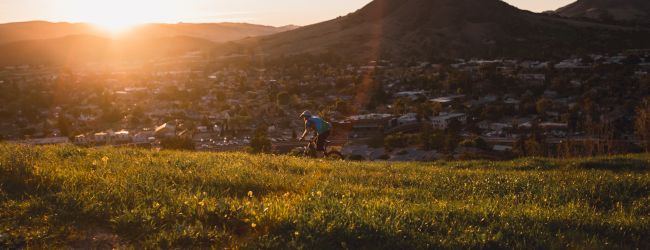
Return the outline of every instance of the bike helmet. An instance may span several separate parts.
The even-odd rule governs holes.
[[[305,111],[298,117],[301,118],[305,117],[309,118],[313,116],[312,115],[310,111]]]

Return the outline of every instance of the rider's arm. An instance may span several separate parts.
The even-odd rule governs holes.
[[[300,136],[300,141],[304,140],[304,139],[307,135],[311,129],[306,123],[305,125],[305,129],[301,137]]]

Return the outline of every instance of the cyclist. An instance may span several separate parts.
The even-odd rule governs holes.
[[[303,141],[304,139],[310,131],[314,131],[317,135],[316,140],[316,150],[321,152],[326,153],[324,148],[327,138],[329,137],[332,125],[323,119],[317,116],[312,115],[310,111],[305,111],[299,116],[304,120],[305,124],[305,130],[299,140]]]

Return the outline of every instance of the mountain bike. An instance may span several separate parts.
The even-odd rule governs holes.
[[[324,146],[323,146],[325,150],[323,151],[325,152],[324,157],[325,159],[338,160],[342,160],[345,158],[344,157],[339,151],[335,150],[328,150],[328,145],[332,142],[326,140]],[[303,155],[306,157],[317,158],[318,156],[317,151],[318,153],[317,148],[316,138],[313,138],[309,143],[308,145],[304,147],[304,150]]]

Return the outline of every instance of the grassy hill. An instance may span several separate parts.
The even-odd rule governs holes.
[[[220,153],[159,152],[144,150],[104,148],[98,149],[82,149],[71,146],[30,147],[0,143],[0,248],[41,247],[107,248],[114,247],[198,247],[342,249],[346,248],[391,249],[454,248],[633,248],[648,249],[650,245],[650,155],[635,155],[571,160],[525,159],[503,162],[476,161],[470,162],[400,163],[332,162],[281,156]]]

